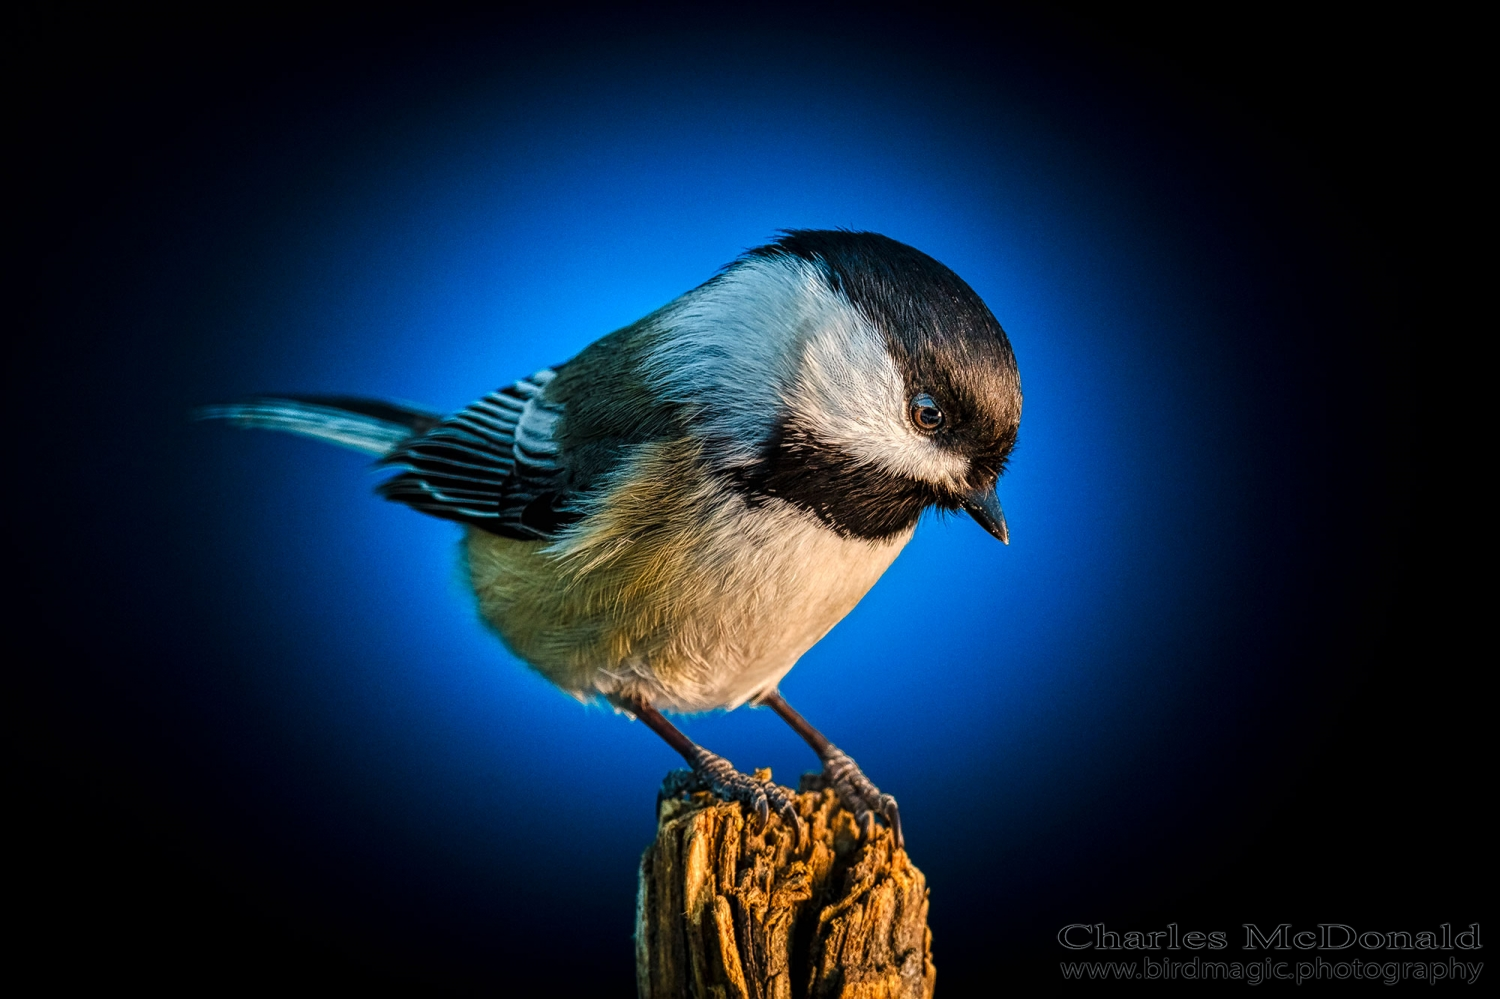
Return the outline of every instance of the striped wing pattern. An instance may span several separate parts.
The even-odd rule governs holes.
[[[406,470],[378,487],[383,496],[437,517],[462,522],[499,535],[526,540],[548,540],[579,515],[567,508],[563,477],[553,433],[563,409],[543,400],[543,390],[555,375],[554,369],[547,369],[491,393],[421,435],[408,439],[380,462]]]

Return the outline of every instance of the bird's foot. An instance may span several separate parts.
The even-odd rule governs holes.
[[[864,774],[854,760],[841,750],[830,744],[822,756],[824,766],[823,775],[826,785],[833,788],[842,802],[853,814],[863,833],[869,836],[877,815],[891,828],[897,848],[905,848],[897,803],[891,795],[882,793]]]
[[[708,791],[727,801],[743,803],[757,814],[759,831],[765,829],[770,813],[774,810],[793,831],[799,843],[801,839],[800,819],[792,797],[782,788],[769,780],[769,771],[763,771],[767,778],[741,773],[727,760],[700,747],[695,747],[691,770],[676,770],[669,773],[659,793],[659,801],[699,791]]]

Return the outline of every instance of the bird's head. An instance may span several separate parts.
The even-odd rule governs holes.
[[[961,278],[928,255],[879,234],[799,229],[746,254],[711,281],[665,309],[671,371],[669,392],[695,406],[696,420],[719,465],[753,497],[777,497],[811,512],[840,533],[874,540],[907,532],[927,507],[966,511],[1002,542],[1009,536],[995,485],[1017,440],[1022,400],[1018,370],[1008,338],[988,308]]]

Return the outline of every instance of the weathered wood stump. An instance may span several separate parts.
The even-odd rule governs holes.
[[[862,836],[854,818],[815,773],[806,776],[795,800],[804,825],[803,841],[774,813],[762,833],[739,804],[727,804],[706,794],[661,803],[657,837],[642,859],[636,935],[638,989],[642,999],[826,999],[930,999],[935,983],[925,879],[882,824]]]

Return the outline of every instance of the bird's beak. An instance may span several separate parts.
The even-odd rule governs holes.
[[[976,491],[968,495],[963,502],[964,509],[988,532],[1005,544],[1009,544],[1007,523],[996,492],[993,487]]]

